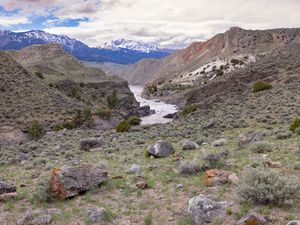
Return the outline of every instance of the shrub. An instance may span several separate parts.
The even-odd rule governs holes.
[[[31,139],[38,139],[42,137],[44,133],[43,126],[36,121],[34,121],[32,125],[28,130],[28,133]]]
[[[41,79],[44,79],[44,77],[42,73],[38,71],[39,72],[35,72],[35,75]]]
[[[180,218],[177,224],[178,225],[193,225],[193,221],[191,217],[192,216],[185,216],[181,218]]]
[[[300,128],[300,117],[298,118],[296,118],[292,124],[290,126],[290,131],[295,132],[297,128]]]
[[[219,76],[223,76],[224,74],[224,70],[222,69],[217,69],[216,71],[216,75]]]
[[[125,132],[129,132],[130,128],[130,125],[127,120],[125,120],[120,123],[119,124],[116,128],[116,131],[121,133]]]
[[[45,180],[42,180],[38,185],[34,191],[33,192],[30,201],[33,204],[38,204],[48,202],[51,200],[51,194],[50,190],[49,181]]]
[[[152,214],[150,213],[146,215],[144,219],[144,224],[147,225],[151,225],[152,223]]]
[[[226,150],[224,151],[219,153],[213,152],[210,151],[205,153],[202,159],[203,161],[203,168],[204,170],[211,169],[220,168],[224,165],[224,161],[227,157],[228,155],[228,151]]]
[[[56,124],[54,125],[50,128],[54,131],[59,131],[64,129],[64,126],[60,124]]]
[[[242,177],[238,187],[238,194],[242,202],[256,203],[267,204],[272,204],[276,205],[289,204],[300,198],[300,184],[297,178],[282,176],[275,172],[271,170],[267,170],[264,168],[248,168]]]
[[[90,124],[90,123],[92,119],[92,114],[91,109],[86,108],[86,109],[83,110],[83,121],[88,124]]]
[[[190,161],[185,161],[180,164],[180,170],[179,168],[180,174],[186,175],[190,175],[198,173],[202,171],[203,170],[202,168],[202,164],[200,160],[195,159]]]
[[[116,107],[119,103],[119,99],[116,91],[115,89],[112,94],[107,97],[107,102],[110,109],[111,107],[111,109]]]
[[[133,126],[137,126],[140,125],[141,121],[141,119],[137,116],[132,116],[130,117],[129,117],[127,121],[128,121],[129,124]]]
[[[250,148],[251,151],[257,153],[262,153],[271,152],[273,148],[272,145],[267,142],[263,141],[258,141],[260,142],[257,142],[253,144],[252,145]]]
[[[254,84],[253,88],[253,92],[258,92],[270,89],[272,88],[272,85],[269,83],[265,81],[258,81]]]
[[[198,107],[197,105],[187,105],[189,106],[185,106],[182,110],[181,114],[184,116],[185,116],[191,113],[196,111]]]
[[[147,87],[147,92],[151,94],[155,94],[158,90],[156,85],[151,85]]]
[[[108,108],[104,108],[102,109],[98,109],[97,113],[96,111],[96,115],[97,115],[101,118],[106,120],[110,120],[112,115],[112,110]]]
[[[234,59],[232,59],[231,62],[233,65],[233,66],[237,65],[241,65],[245,64],[242,60]]]

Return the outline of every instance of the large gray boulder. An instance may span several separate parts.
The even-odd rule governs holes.
[[[190,215],[193,221],[194,225],[203,225],[209,223],[218,218],[221,218],[226,215],[226,208],[230,205],[226,202],[217,202],[212,200],[208,198],[203,195],[199,195],[199,196],[191,198],[188,203],[188,212]]]
[[[58,199],[65,199],[70,197],[75,196],[84,191],[88,190],[92,187],[98,185],[107,180],[107,173],[104,169],[100,167],[96,167],[89,164],[84,164],[70,167],[66,166],[61,168],[52,168],[52,174],[50,182],[50,189],[54,197]]]
[[[166,157],[174,153],[174,148],[172,144],[164,141],[158,141],[154,144],[149,146],[148,150],[149,154],[157,158]]]
[[[0,195],[5,194],[12,193],[16,192],[16,186],[12,184],[8,183],[5,181],[0,179]]]

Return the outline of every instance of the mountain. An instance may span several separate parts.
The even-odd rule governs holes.
[[[94,62],[111,62],[121,64],[129,64],[134,63],[142,59],[147,58],[162,58],[168,56],[171,52],[168,50],[150,51],[146,51],[146,48],[138,47],[138,42],[136,42],[136,46],[130,46],[129,42],[122,47],[129,47],[127,48],[112,49],[100,48],[94,48],[90,47],[78,40],[70,38],[65,35],[58,35],[52,34],[39,30],[34,30],[23,32],[14,32],[6,30],[0,32],[0,49],[5,50],[19,50],[25,47],[38,44],[49,44],[54,43],[59,44],[63,46],[65,51],[71,54],[80,60]],[[150,45],[147,47],[151,49]]]
[[[161,60],[157,68],[148,73],[148,79],[151,79],[147,86],[151,88],[146,88],[144,94],[149,97],[151,96],[155,97],[171,95],[175,92],[179,92],[196,84],[204,84],[214,79],[218,76],[225,75],[230,72],[235,70],[244,68],[253,63],[259,60],[274,50],[289,44],[300,43],[300,28],[261,30],[247,30],[236,27],[234,27],[224,33],[218,34],[212,38],[204,42],[200,42],[194,43],[185,49],[179,51]],[[136,71],[135,77],[143,75],[143,71]],[[156,86],[157,93],[150,93],[153,86]]]
[[[114,51],[122,49],[128,49],[147,53],[152,52],[156,52],[160,51],[157,46],[150,44],[136,41],[132,40],[131,40],[120,39],[109,42],[107,42],[100,46],[100,48],[114,50]]]

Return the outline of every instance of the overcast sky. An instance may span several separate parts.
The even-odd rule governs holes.
[[[120,38],[137,40],[155,43],[161,47],[176,48],[182,48],[195,41],[205,40],[220,32],[224,31],[233,26],[237,26],[248,29],[262,29],[282,27],[300,27],[300,0],[0,0],[0,28],[16,31],[38,29],[57,34],[64,34],[82,41],[91,46],[97,46],[107,41]]]

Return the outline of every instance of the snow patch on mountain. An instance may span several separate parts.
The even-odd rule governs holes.
[[[98,48],[102,48],[117,51],[115,50],[124,49],[128,49],[143,52],[147,53],[157,51],[159,51],[159,48],[156,46],[152,44],[136,41],[132,40],[118,39],[119,40],[114,40],[110,42],[106,42]]]

